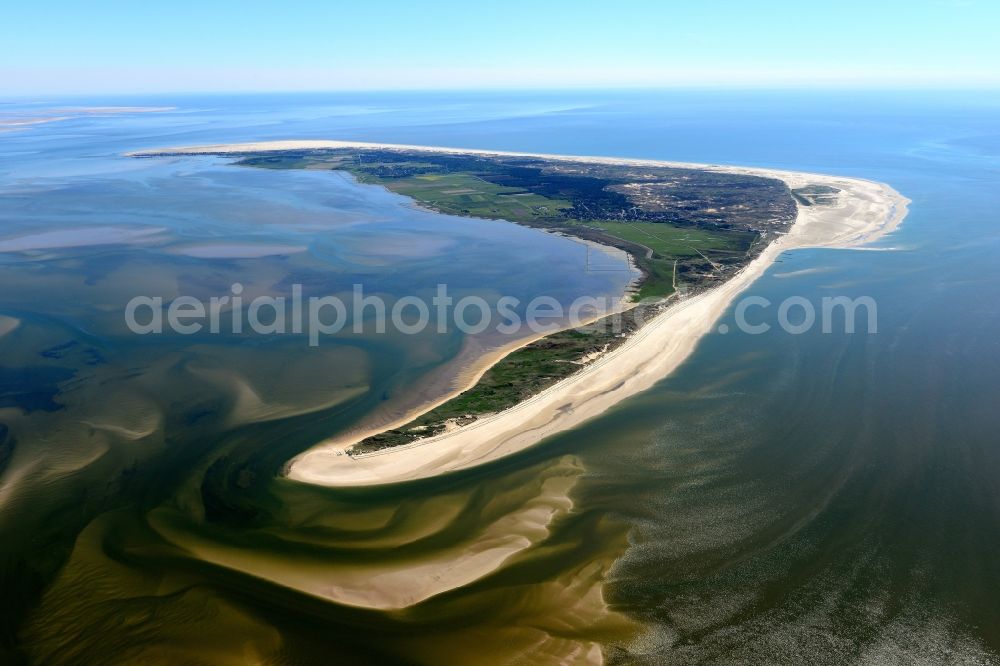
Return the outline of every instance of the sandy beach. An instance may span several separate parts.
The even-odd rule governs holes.
[[[201,146],[138,152],[132,156],[207,153],[225,154],[302,149],[335,148],[393,149],[468,154],[541,157],[546,159],[628,165],[691,168],[783,179],[791,188],[822,184],[840,189],[836,205],[801,206],[790,232],[773,243],[727,283],[674,303],[619,347],[582,370],[514,407],[460,429],[400,447],[363,455],[349,456],[344,451],[373,432],[352,432],[321,443],[292,460],[286,474],[295,481],[337,487],[396,483],[434,476],[483,464],[526,449],[545,438],[578,425],[602,413],[620,401],[651,387],[682,363],[738,295],[766,271],[783,251],[808,247],[851,248],[871,242],[893,231],[905,217],[909,200],[885,184],[860,179],[758,168],[618,158],[516,153],[419,146],[331,141],[279,141]],[[482,373],[477,371],[455,394],[472,386]],[[404,424],[412,415],[408,419],[379,427],[383,431]],[[419,411],[427,411],[452,396],[445,396]]]

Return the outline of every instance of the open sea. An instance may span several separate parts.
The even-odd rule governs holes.
[[[319,94],[6,100],[0,107],[0,260],[0,663],[90,664],[573,663],[598,655],[613,663],[1000,663],[1000,155],[1000,94],[977,92],[585,92]],[[783,332],[774,306],[753,311],[768,333],[740,334],[732,309],[675,374],[584,426],[488,466],[399,486],[345,490],[306,486],[280,478],[283,464],[310,445],[362,423],[392,418],[451,386],[469,358],[510,340],[451,331],[413,336],[346,331],[311,348],[303,335],[257,336],[247,332],[136,336],[125,327],[124,306],[134,296],[227,295],[238,281],[247,296],[284,294],[293,283],[314,294],[349,294],[355,284],[391,300],[448,284],[457,295],[551,297],[564,304],[587,294],[620,298],[633,275],[627,270],[592,270],[592,249],[576,241],[503,222],[444,216],[416,208],[406,199],[336,173],[240,169],[217,157],[126,158],[125,151],[195,144],[306,138],[334,139],[758,166],[854,176],[886,182],[913,201],[901,229],[867,249],[788,251],[747,293],[777,304],[794,295],[820,308],[823,297],[870,297],[877,305],[877,331]],[[393,586],[432,585],[477,552],[512,542],[521,544],[500,568],[404,609],[363,608],[328,599]],[[106,107],[156,107],[142,113]]]

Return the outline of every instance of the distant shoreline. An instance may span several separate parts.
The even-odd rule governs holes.
[[[734,299],[755,281],[784,250],[808,247],[851,248],[877,239],[896,229],[906,215],[908,200],[886,184],[859,179],[761,168],[698,164],[655,160],[540,154],[374,143],[306,140],[211,145],[132,152],[127,155],[137,157],[207,154],[232,154],[342,148],[416,151],[455,154],[526,157],[603,164],[696,169],[780,179],[791,189],[823,184],[840,190],[836,206],[806,206],[797,200],[797,216],[789,232],[768,245],[756,258],[725,283],[669,306],[616,349],[590,365],[511,408],[451,432],[375,452],[351,456],[344,452],[366,437],[406,423],[414,414],[428,411],[451,397],[446,396],[413,411],[404,422],[385,425],[370,433],[351,433],[321,443],[291,460],[286,469],[287,476],[296,481],[334,487],[388,484],[430,477],[483,464],[528,448],[545,438],[593,418],[624,399],[650,387],[681,365]],[[482,374],[512,349],[505,349],[489,355],[461,378],[469,383],[452,395],[473,386]]]

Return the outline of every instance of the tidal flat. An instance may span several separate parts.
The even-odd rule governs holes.
[[[843,663],[890,660],[993,663],[1000,652],[997,551],[996,353],[998,284],[996,110],[981,95],[944,99],[915,94],[593,93],[553,97],[503,94],[466,101],[456,123],[455,100],[446,95],[191,97],[181,111],[77,118],[4,134],[0,207],[5,240],[70,228],[167,228],[141,241],[0,253],[0,363],[19,379],[2,387],[22,406],[0,406],[0,531],[3,537],[0,661],[53,663],[298,661],[302,663],[603,660],[609,663]],[[291,280],[330,294],[370,280],[388,293],[428,293],[453,271],[479,293],[551,294],[567,303],[583,293],[623,297],[634,272],[586,272],[587,246],[519,225],[423,212],[401,197],[331,171],[249,169],[215,157],[121,158],[152,146],[224,144],[248,138],[340,136],[365,141],[747,165],[886,182],[914,201],[904,225],[866,251],[814,247],[785,251],[746,292],[778,303],[789,296],[871,296],[879,301],[878,334],[737,334],[731,309],[720,315],[731,333],[709,332],[674,374],[590,421],[486,466],[381,488],[323,488],[282,479],[284,464],[320,440],[398,418],[455,383],[470,360],[517,341],[476,337],[332,337],[310,352],[299,338],[134,336],[122,324],[122,308],[135,294],[212,296],[243,282],[249,294],[276,294]],[[298,589],[290,578],[299,564],[359,599],[351,565],[390,572],[394,562],[442,562],[500,520],[527,511],[541,519],[520,550],[476,580],[403,609],[366,609]],[[252,258],[185,258],[169,248],[218,243],[308,246],[307,252]],[[176,100],[93,100],[92,106],[176,105]]]

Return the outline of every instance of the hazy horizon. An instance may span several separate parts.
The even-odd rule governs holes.
[[[752,3],[718,2],[692,6],[670,6],[644,0],[619,3],[611,12],[603,3],[506,3],[503,7],[469,8],[452,0],[418,7],[400,3],[335,7],[312,1],[282,7],[265,3],[179,3],[164,7],[105,2],[81,7],[61,0],[45,7],[11,6],[0,32],[7,56],[0,58],[0,79],[6,96],[148,93],[261,92],[643,88],[847,88],[992,89],[1000,87],[1000,48],[991,31],[1000,21],[1000,6],[979,0],[927,0],[910,4],[897,0],[874,5],[858,2],[803,4],[780,0]]]
[[[977,94],[1000,95],[1000,84],[990,86],[957,85],[953,86],[799,86],[586,86],[554,87],[503,86],[471,88],[456,87],[396,88],[345,88],[284,90],[278,89],[240,90],[171,90],[134,92],[126,90],[92,92],[77,92],[49,91],[8,95],[0,94],[0,104],[45,105],[71,100],[110,100],[140,99],[161,100],[172,97],[241,97],[299,95],[305,96],[342,95],[439,95],[484,96],[514,93],[519,94],[557,97],[572,94],[580,95],[645,93],[668,94],[763,94],[790,95],[794,94],[873,95],[892,93],[917,95],[956,94]]]

